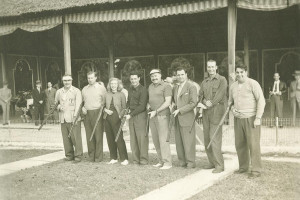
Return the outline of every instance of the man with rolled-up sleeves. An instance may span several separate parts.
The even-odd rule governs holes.
[[[57,108],[59,111],[59,119],[60,119],[63,142],[65,153],[66,158],[65,159],[66,161],[70,161],[74,160],[75,163],[80,162],[82,158],[83,153],[81,133],[81,125],[79,120],[73,128],[70,138],[68,136],[73,123],[76,117],[76,113],[78,113],[82,99],[81,93],[79,89],[73,86],[72,85],[72,79],[71,75],[65,74],[62,79],[64,87],[58,90],[55,97],[55,102],[59,102]]]

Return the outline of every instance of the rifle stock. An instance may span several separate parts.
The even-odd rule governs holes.
[[[209,143],[207,147],[207,149],[209,149],[218,131],[223,124],[228,113],[229,113],[230,109],[233,104],[232,102],[231,104],[227,106],[226,110],[219,123]]]
[[[126,121],[126,116],[129,112],[129,108],[125,109],[125,111],[123,117],[122,117],[120,126],[115,139],[115,141],[116,143],[120,135],[122,128],[124,125]]]
[[[97,116],[96,122],[93,129],[90,139],[91,142],[94,135],[98,124],[101,118],[103,111],[104,106],[102,106],[99,111],[98,118]]]
[[[45,120],[44,120],[38,129],[40,131],[42,128],[46,123],[49,117],[52,115],[59,104],[59,103],[58,101],[49,113]]]
[[[79,118],[81,110],[84,104],[84,103],[83,101],[80,105],[80,106],[76,114],[76,116],[74,122],[73,122],[69,132],[68,137],[70,138],[72,132],[74,127],[76,124]]]

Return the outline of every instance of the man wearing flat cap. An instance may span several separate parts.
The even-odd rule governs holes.
[[[169,107],[171,103],[172,95],[172,87],[161,79],[161,71],[158,69],[153,69],[150,73],[150,77],[152,82],[149,86],[148,91],[149,97],[150,113],[149,111],[150,117],[150,126],[153,142],[156,149],[158,155],[159,161],[154,167],[160,167],[160,169],[170,169],[172,166],[172,159],[170,149],[170,144],[166,141],[169,130],[170,111]]]
[[[295,78],[295,80],[291,82],[290,87],[290,92],[291,104],[293,112],[293,124],[295,125],[296,114],[297,108],[297,104],[300,111],[300,70],[296,70],[294,74],[293,75]]]
[[[3,84],[3,88],[0,89],[0,105],[2,106],[3,114],[3,125],[8,125],[9,117],[10,102],[12,95],[11,96],[11,91],[8,87],[8,83],[5,81]]]
[[[44,119],[44,110],[46,95],[45,96],[45,91],[42,90],[41,85],[41,81],[39,80],[36,81],[36,86],[33,90],[32,93],[33,101],[34,111],[34,115],[35,125],[38,126],[40,122],[41,125],[42,124]]]

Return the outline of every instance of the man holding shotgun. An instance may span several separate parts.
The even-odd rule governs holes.
[[[101,107],[103,107],[105,102],[105,98],[106,90],[104,86],[100,85],[97,81],[97,73],[92,71],[87,73],[88,85],[83,88],[82,92],[83,100],[85,103],[82,109],[83,114],[85,115],[84,124],[86,132],[87,143],[88,149],[89,161],[94,162],[101,162],[103,159],[103,117],[101,117],[98,122],[97,119],[100,111],[102,111]],[[93,128],[96,127],[94,135],[91,139]]]
[[[60,102],[57,106],[59,113],[59,117],[60,121],[64,147],[66,159],[65,157],[65,161],[70,161],[74,160],[75,163],[80,162],[82,158],[83,153],[81,133],[81,126],[80,122],[74,125],[71,135],[68,137],[71,128],[78,112],[80,105],[82,102],[82,98],[80,90],[72,85],[72,76],[68,74],[65,74],[62,79],[64,87],[58,90],[55,97],[55,102]]]
[[[210,59],[207,63],[207,71],[209,76],[202,81],[199,97],[200,103],[202,103],[208,108],[203,110],[203,122],[204,140],[205,150],[210,164],[204,167],[206,169],[214,169],[211,173],[219,173],[224,171],[224,161],[223,156],[221,151],[222,143],[222,125],[218,130],[212,143],[208,149],[208,145],[212,139],[213,136],[224,113],[225,109],[227,96],[226,97],[227,89],[227,80],[222,76],[217,73],[217,68],[216,61]]]
[[[130,79],[131,85],[128,91],[128,99],[127,106],[130,110],[130,113],[125,117],[129,119],[130,139],[130,144],[132,152],[133,164],[148,165],[148,154],[149,138],[146,131],[147,118],[146,107],[148,99],[147,89],[140,84],[140,71],[133,71],[130,75]],[[125,65],[126,68],[131,68],[140,69],[141,67],[139,62],[135,60],[130,60]]]
[[[234,172],[239,174],[248,172],[249,168],[249,164],[251,163],[252,168],[249,174],[249,178],[259,177],[261,172],[261,163],[260,140],[261,122],[261,118],[263,114],[265,105],[265,99],[261,88],[258,82],[252,79],[247,77],[247,68],[244,64],[238,63],[235,68],[236,81],[231,85],[229,93],[229,106],[233,102],[232,110],[234,117],[235,144],[237,152],[239,163],[239,169]]]

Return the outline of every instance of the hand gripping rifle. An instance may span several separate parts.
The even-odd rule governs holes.
[[[46,118],[42,123],[38,129],[40,131],[42,128],[46,123],[48,119],[54,112],[59,104],[59,102],[57,102],[51,110]]]
[[[126,121],[126,116],[129,112],[129,108],[125,109],[125,111],[123,117],[122,117],[120,126],[115,139],[115,141],[116,143],[120,135],[122,129]]]
[[[200,103],[200,108],[199,112],[198,110],[197,112],[194,119],[193,123],[189,132],[190,133],[191,133],[195,125],[195,123],[197,119],[202,117],[202,111],[203,109],[207,109],[207,107],[201,103],[200,102],[200,99],[197,103],[197,105]]]
[[[221,119],[212,137],[210,140],[209,145],[208,143],[207,149],[209,149],[215,137],[218,132],[218,131],[223,124],[228,113],[229,113],[230,109],[233,104],[232,102],[230,105],[228,105],[226,109],[224,114]]]
[[[103,112],[104,106],[105,105],[101,106],[100,110],[99,111],[98,118],[97,116],[96,122],[93,129],[90,139],[91,142],[94,135],[98,124],[101,118]]]
[[[75,120],[73,122],[68,135],[69,139],[71,136],[71,134],[75,125],[76,125],[80,116],[81,111],[84,104],[84,103],[83,101],[80,105],[80,106],[76,114]]]

